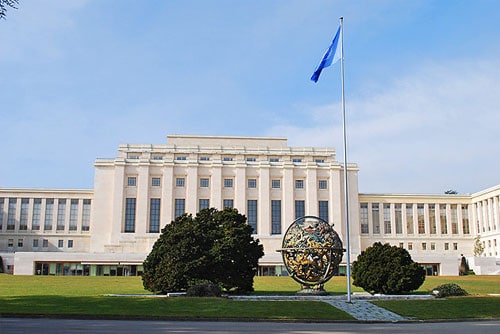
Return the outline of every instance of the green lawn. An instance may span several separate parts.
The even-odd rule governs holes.
[[[137,297],[107,297],[103,294],[145,294],[140,277],[73,277],[51,276],[16,276],[1,274],[0,279],[0,316],[18,314],[76,316],[94,316],[170,318],[236,318],[259,319],[350,320],[350,316],[323,302],[305,301],[237,301],[221,298],[159,298]],[[500,318],[500,297],[486,297],[488,293],[500,294],[500,276],[466,276],[464,277],[429,277],[417,293],[428,293],[435,287],[443,283],[457,283],[472,295],[468,297],[417,301],[377,301],[373,303],[405,316],[420,319],[492,318]],[[255,277],[255,294],[294,294],[299,288],[298,284],[289,277]],[[333,294],[346,294],[346,277],[334,277],[325,287],[327,291]],[[351,292],[361,292],[362,290],[353,286]]]

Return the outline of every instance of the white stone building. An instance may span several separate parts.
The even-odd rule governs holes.
[[[234,207],[246,216],[265,249],[265,255],[259,263],[259,275],[285,275],[279,250],[285,229],[297,218],[306,215],[318,216],[328,221],[345,241],[344,177],[343,166],[336,159],[335,150],[331,148],[289,147],[285,138],[202,136],[168,135],[166,144],[154,145],[120,144],[116,158],[95,160],[94,190],[24,189],[0,189],[0,252],[5,270],[15,274],[70,275],[140,275],[142,263],[160,233],[161,228],[183,213],[195,213],[206,207]],[[467,257],[472,268],[479,274],[499,274],[500,267],[497,263],[500,238],[500,186],[469,195],[358,194],[357,164],[350,164],[348,168],[350,237],[351,260],[355,260],[360,252],[377,241],[403,247],[409,250],[414,260],[424,265],[429,275],[458,275],[458,265],[462,254]],[[473,252],[476,236],[484,250],[480,257],[475,257]]]

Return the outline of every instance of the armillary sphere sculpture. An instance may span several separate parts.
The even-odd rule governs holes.
[[[303,289],[298,293],[311,294],[327,294],[324,290],[324,284],[333,276],[338,273],[338,268],[343,256],[342,242],[338,235],[326,221],[318,217],[312,216],[305,216],[295,220],[288,228],[283,238],[282,245],[282,249],[278,250],[282,255],[283,261],[291,277],[301,285]]]

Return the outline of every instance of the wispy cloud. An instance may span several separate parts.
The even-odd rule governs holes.
[[[441,192],[451,188],[463,192],[473,192],[498,183],[498,175],[490,164],[495,162],[499,152],[500,132],[497,131],[500,115],[497,111],[500,100],[500,61],[459,60],[441,64],[428,64],[419,68],[412,74],[394,80],[376,94],[360,97],[348,96],[347,111],[349,161],[358,163],[360,168],[360,190],[370,192]],[[308,127],[281,125],[270,129],[268,133],[280,133],[289,138],[292,144],[300,143],[315,146],[331,145],[335,147],[341,161],[342,143],[340,115],[342,106],[335,104],[323,106],[311,106],[309,111],[316,123]]]

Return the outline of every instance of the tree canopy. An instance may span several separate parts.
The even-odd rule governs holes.
[[[7,10],[7,7],[11,7],[12,8],[17,9],[16,5],[19,3],[19,0],[0,0],[0,19],[5,19],[6,14]]]
[[[352,270],[353,284],[361,288],[370,293],[396,294],[407,293],[417,289],[422,285],[425,279],[425,271],[420,265],[412,260],[410,254],[404,248],[381,243],[377,242],[363,251],[353,263]]]
[[[252,237],[252,228],[246,222],[246,217],[238,213],[236,209],[227,208],[221,211],[211,208],[202,210],[194,217],[190,214],[185,214],[176,218],[172,223],[165,226],[144,263],[143,284],[146,289],[155,293],[164,293],[178,291],[186,291],[190,286],[204,282],[210,282],[218,285],[227,291],[234,290],[245,292],[253,291],[253,278],[257,271],[258,261],[264,254],[262,245]]]

